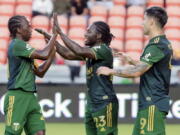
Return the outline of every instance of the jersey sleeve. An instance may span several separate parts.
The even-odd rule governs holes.
[[[150,46],[147,48],[145,50],[143,54],[140,59],[141,61],[146,63],[152,65],[155,63],[156,63],[162,59],[165,55],[164,54],[157,46],[153,45],[151,46]]]
[[[102,46],[96,46],[92,48],[91,49],[95,55],[96,60],[101,59],[105,59],[110,56],[109,54],[111,53],[110,50],[105,47],[106,46],[100,45]]]
[[[28,44],[24,42],[20,41],[19,41],[15,44],[14,49],[13,51],[15,56],[26,57],[26,58],[30,58],[31,55],[35,49],[33,48]]]

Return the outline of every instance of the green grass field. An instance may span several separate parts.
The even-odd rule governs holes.
[[[80,123],[81,124],[77,123],[55,123],[57,124],[53,123],[47,123],[47,130],[46,135],[85,135],[84,125]],[[132,124],[121,124],[123,125],[119,125],[119,135],[131,135],[132,130],[133,126]],[[176,125],[169,125],[171,124],[167,125],[166,132],[167,130],[167,135],[180,135],[180,124]],[[4,130],[4,126],[1,122],[0,127],[0,135],[3,135]]]

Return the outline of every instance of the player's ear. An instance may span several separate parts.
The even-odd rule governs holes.
[[[97,40],[101,40],[102,36],[102,34],[98,33],[97,36]]]
[[[21,28],[19,26],[16,31],[18,31],[15,33],[21,33]]]

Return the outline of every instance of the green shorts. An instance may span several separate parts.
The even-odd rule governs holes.
[[[119,106],[118,103],[109,103],[107,106],[100,110],[96,112],[89,112],[91,111],[87,108],[86,107],[85,119],[86,135],[118,135],[118,110]]]
[[[166,113],[164,112],[159,111],[157,107],[154,105],[149,106],[148,108],[140,110],[138,113],[134,128],[133,133],[133,135],[165,135],[165,123]]]
[[[19,90],[12,90],[7,92],[5,97],[4,108],[6,124],[5,131],[5,135],[20,135],[24,129],[27,135],[32,135],[38,131],[43,130],[45,130],[45,121],[42,115],[40,106],[38,102],[37,98],[34,93],[26,92]]]

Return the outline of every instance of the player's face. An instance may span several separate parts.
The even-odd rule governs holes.
[[[32,34],[32,30],[31,25],[27,19],[22,19],[21,24],[20,33],[24,41],[29,41],[31,37]]]
[[[87,30],[87,32],[85,34],[85,45],[88,46],[93,46],[97,41],[97,34],[96,27],[93,23]]]
[[[143,25],[143,30],[145,35],[149,35],[151,23],[152,18],[151,18],[145,14],[144,16]]]

